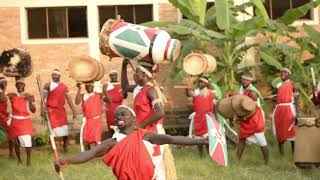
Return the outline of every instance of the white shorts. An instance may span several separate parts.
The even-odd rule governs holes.
[[[267,146],[267,142],[265,137],[264,132],[260,132],[262,133],[256,133],[253,135],[245,139],[250,142],[258,145],[259,146]]]
[[[57,127],[53,129],[54,137],[59,137],[68,136],[69,132],[68,134],[68,125],[62,125],[64,126]]]
[[[21,135],[23,136],[18,136],[18,137],[20,144],[21,147],[32,147],[32,144],[31,135]]]
[[[204,134],[201,136],[194,136],[195,139],[202,139],[208,137],[210,135],[207,133],[205,134]]]

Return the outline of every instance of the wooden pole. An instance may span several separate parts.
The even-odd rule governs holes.
[[[52,131],[50,122],[48,112],[44,103],[44,97],[42,92],[42,88],[41,79],[39,74],[37,74],[37,82],[41,99],[41,105],[45,113],[45,119],[47,126],[47,127],[49,131],[49,135],[52,149],[54,153],[54,157],[55,161],[58,161],[59,159],[58,150],[57,150],[54,138],[54,135]],[[59,175],[61,180],[64,180],[64,177],[62,172],[60,169]]]

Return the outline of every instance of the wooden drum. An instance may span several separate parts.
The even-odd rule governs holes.
[[[107,55],[111,57],[122,57],[140,61],[140,60],[149,62],[153,64],[157,64],[165,60],[174,61],[178,56],[180,52],[181,45],[179,40],[175,39],[171,39],[170,35],[166,32],[162,30],[142,26],[128,23],[122,20],[108,19],[104,24],[101,30],[99,37],[100,38],[99,43],[100,50],[102,54]]]
[[[298,118],[297,129],[296,137],[295,142],[295,149],[294,156],[295,164],[297,167],[305,169],[319,167],[320,165],[320,139],[319,141],[320,135],[320,122],[314,118]]]
[[[198,75],[203,74],[201,73],[208,74],[214,72],[216,68],[216,59],[212,56],[208,54],[195,53],[191,53],[187,55],[183,61],[183,68],[185,72],[191,75]]]

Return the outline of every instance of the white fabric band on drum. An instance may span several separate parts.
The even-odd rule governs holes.
[[[137,68],[144,72],[149,78],[152,78],[152,73],[142,66],[140,65],[138,65]]]
[[[244,75],[242,75],[241,78],[249,81],[253,81],[254,79],[254,78]]]
[[[154,108],[156,104],[161,103],[162,103],[161,99],[156,99],[151,102],[153,108]]]
[[[125,108],[129,110],[134,117],[136,117],[136,114],[133,109],[125,105],[121,105],[117,107],[117,109],[120,108]]]
[[[53,74],[61,75],[61,72],[56,70],[53,70],[52,73]]]
[[[210,83],[208,82],[210,81],[205,78],[199,78],[199,80],[205,82],[206,83]]]

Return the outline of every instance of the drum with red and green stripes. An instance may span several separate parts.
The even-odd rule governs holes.
[[[166,32],[162,30],[142,26],[128,23],[121,20],[108,19],[103,26],[100,33],[100,49],[102,53],[111,57],[122,57],[140,61],[146,61],[155,64],[157,64],[164,60],[173,61],[178,57],[180,50],[180,44],[179,40],[171,39],[170,35]]]

